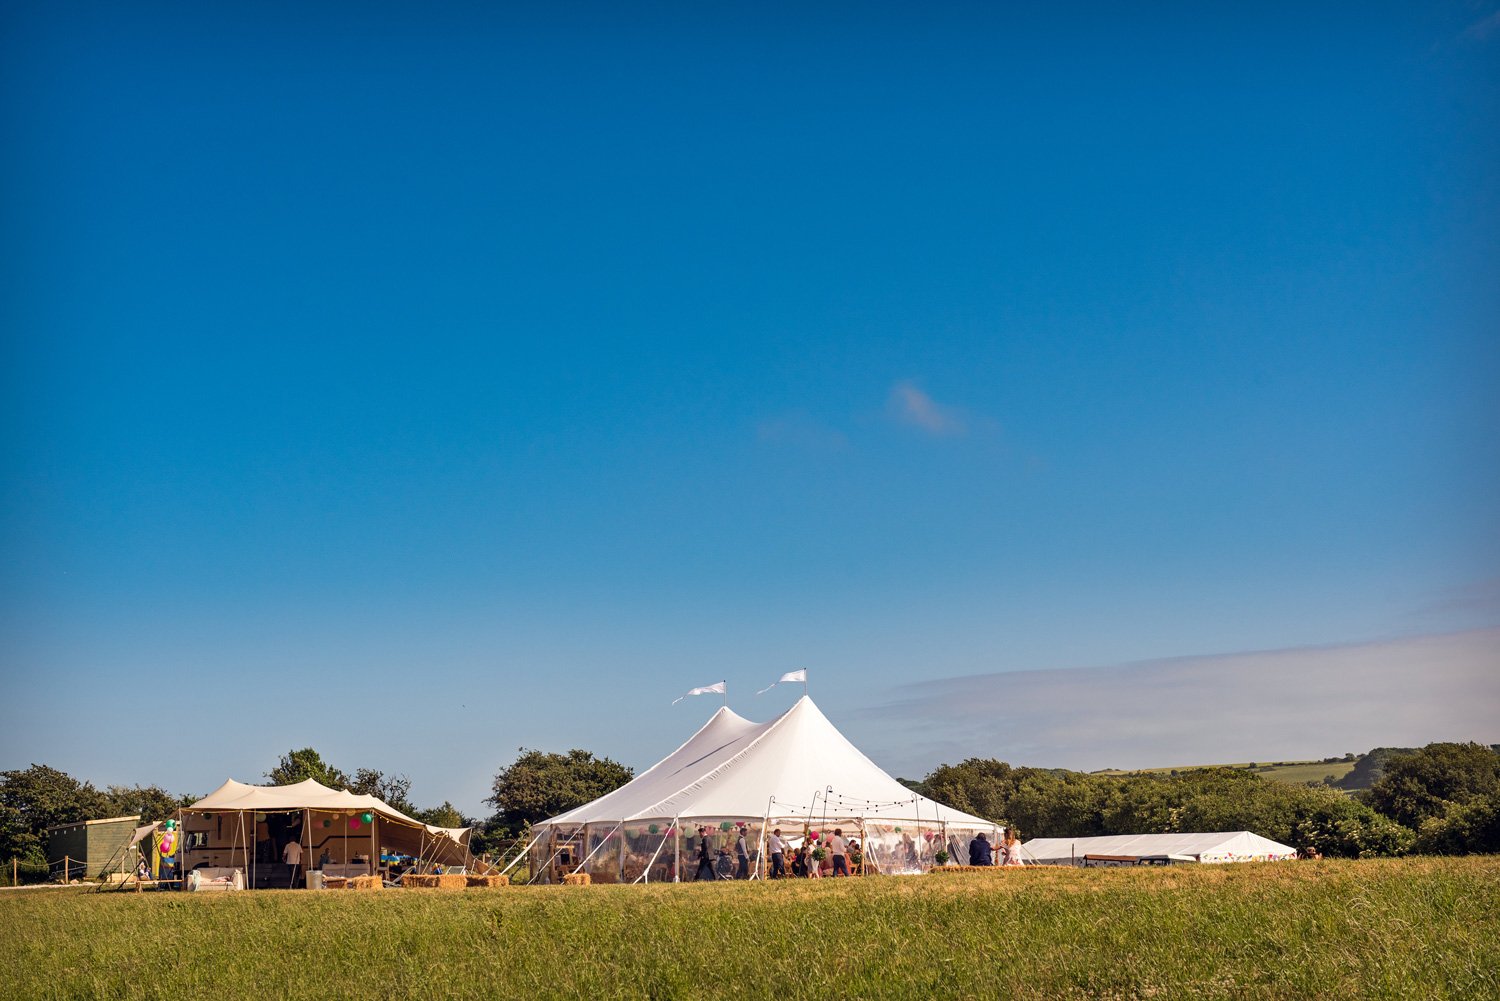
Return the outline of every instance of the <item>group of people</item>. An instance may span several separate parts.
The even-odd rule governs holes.
[[[845,839],[841,828],[835,828],[832,834],[808,835],[797,848],[788,852],[789,846],[778,827],[767,838],[771,862],[770,879],[793,877],[804,878],[821,878],[826,872],[830,877],[850,876],[857,870],[862,857],[862,849],[857,839]]]
[[[805,837],[793,850],[779,828],[774,828],[767,838],[767,850],[770,862],[768,878],[779,879],[791,877],[810,878],[851,876],[863,858],[858,839],[846,839],[841,828],[835,828],[831,834]],[[716,859],[727,859],[730,854],[727,850],[716,852],[711,843],[712,835],[708,827],[700,826],[697,832],[695,855],[697,866],[695,880],[710,880],[724,878],[745,880],[750,878],[750,854],[747,842],[748,828],[742,825],[735,829],[732,876],[724,864],[716,865]]]
[[[725,878],[748,880],[750,876],[750,861],[747,840],[747,828],[742,824],[735,829],[736,834],[734,848],[735,863],[731,876],[728,872],[716,871],[715,862],[716,852],[711,848],[709,827],[705,826],[697,827],[698,845],[695,852],[697,860],[697,870],[694,878],[698,881]],[[719,851],[717,857],[727,857],[727,851]]]
[[[1007,828],[1005,836],[998,846],[991,845],[985,832],[981,832],[969,843],[969,864],[975,866],[1018,866],[1023,864],[1021,844],[1013,828]]]
[[[780,828],[774,828],[767,838],[770,867],[767,877],[771,879],[851,876],[862,859],[862,850],[857,839],[846,839],[841,828],[835,828],[831,834],[808,834],[795,849],[783,836]],[[695,880],[734,879],[747,881],[751,876],[747,825],[735,827],[732,860],[729,850],[715,850],[711,844],[712,834],[707,826],[698,826],[695,852],[697,867]],[[976,866],[1018,866],[1023,864],[1021,844],[1013,829],[1008,829],[999,845],[991,845],[986,833],[981,832],[969,843],[969,864]],[[911,845],[910,853],[915,859],[915,845]]]

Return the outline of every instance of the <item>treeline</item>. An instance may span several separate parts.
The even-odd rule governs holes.
[[[29,865],[46,864],[45,836],[48,827],[116,816],[140,815],[143,823],[166,819],[201,796],[174,795],[154,786],[110,786],[103,790],[46,765],[35,764],[24,770],[0,771],[0,862],[14,858]],[[284,754],[265,777],[272,784],[289,784],[312,778],[330,787],[379,798],[417,820],[442,827],[460,827],[472,824],[450,803],[427,809],[418,808],[409,800],[410,778],[363,767],[349,774],[329,764],[311,747]]]
[[[1475,743],[1436,743],[1409,752],[1383,755],[1382,770],[1369,789],[1351,797],[1318,783],[1300,786],[1269,780],[1241,769],[1208,768],[1175,773],[1090,774],[1057,769],[1019,768],[990,759],[969,759],[957,765],[943,765],[912,787],[942,803],[1019,828],[1022,837],[1077,837],[1118,834],[1248,830],[1296,847],[1339,857],[1367,857],[1417,852],[1447,854],[1500,852],[1500,752]]]
[[[1452,854],[1500,852],[1500,751],[1479,744],[1437,743],[1409,751],[1384,748],[1368,756],[1378,773],[1369,789],[1349,796],[1318,782],[1301,786],[1270,780],[1244,769],[1208,768],[1174,773],[1095,774],[1025,767],[980,758],[940,767],[910,787],[948,805],[1018,828],[1023,837],[1078,837],[1115,834],[1248,830],[1293,846],[1339,857],[1368,857],[1412,852]],[[375,796],[420,821],[446,827],[474,826],[472,846],[476,852],[502,848],[537,821],[588,802],[631,780],[631,769],[580,749],[557,755],[523,748],[515,762],[497,772],[487,803],[497,811],[483,824],[464,816],[449,803],[422,810],[409,801],[409,778],[364,767],[349,774],[324,761],[311,747],[284,754],[265,777],[275,785],[313,778],[327,786]],[[110,786],[103,791],[46,765],[0,773],[0,860],[44,863],[45,831],[50,826],[110,816],[138,814],[146,821],[163,819],[199,797],[175,796],[154,786]]]
[[[45,864],[45,833],[48,827],[86,820],[138,814],[149,819],[165,818],[192,799],[173,795],[155,786],[109,786],[102,790],[45,765],[33,764],[29,769],[0,772],[0,860],[18,859],[22,863]]]

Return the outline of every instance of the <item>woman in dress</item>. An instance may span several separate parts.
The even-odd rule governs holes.
[[[1017,866],[1022,865],[1021,850],[1021,845],[1014,828],[1007,828],[1004,840],[1001,845],[1002,865],[1009,866]]]

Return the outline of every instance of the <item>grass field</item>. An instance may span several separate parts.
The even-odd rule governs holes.
[[[1331,775],[1336,779],[1342,778],[1355,767],[1356,762],[1287,761],[1283,762],[1259,762],[1253,770],[1264,778],[1301,785],[1309,781],[1321,782],[1326,776]],[[1217,765],[1184,765],[1135,770],[1140,773],[1157,774],[1188,771],[1206,768],[1222,768],[1250,769],[1251,762],[1242,762]],[[1107,769],[1093,774],[1114,775],[1124,775],[1133,773],[1127,770]]]
[[[548,887],[461,891],[279,892],[203,895],[0,891],[0,927],[6,931],[0,982],[7,997],[44,998],[495,998],[778,998],[909,998],[936,1001],[963,998],[1496,998],[1500,990],[1500,857],[1194,866],[1153,869],[1001,871],[950,876],[639,887]]]

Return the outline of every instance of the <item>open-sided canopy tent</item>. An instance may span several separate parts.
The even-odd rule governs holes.
[[[248,863],[254,851],[257,815],[292,814],[300,816],[306,866],[316,858],[320,832],[334,832],[342,837],[345,849],[352,840],[357,851],[363,845],[372,847],[370,866],[378,864],[378,850],[387,849],[443,865],[467,864],[470,828],[444,828],[420,823],[376,797],[331,789],[311,779],[283,786],[249,785],[230,779],[207,796],[184,808],[185,831],[204,830],[193,818],[231,815],[235,819],[217,845],[211,842],[199,849],[206,852],[243,851],[242,859]],[[359,820],[356,834],[348,831],[351,817]],[[372,818],[368,825],[362,821],[366,813]],[[223,825],[216,825],[215,831],[224,831]]]
[[[546,879],[556,858],[580,862],[596,881],[646,881],[679,878],[681,864],[691,851],[687,842],[700,824],[712,828],[722,847],[732,848],[736,826],[746,826],[752,853],[777,826],[791,839],[840,827],[863,842],[866,858],[881,871],[919,870],[932,864],[937,851],[946,848],[954,862],[967,862],[967,843],[977,831],[998,833],[996,824],[930,800],[901,785],[851,744],[806,696],[771,722],[757,724],[722,707],[683,745],[629,783],[589,803],[533,826],[532,872]]]
[[[1296,858],[1296,849],[1247,831],[1212,833],[1174,833],[1065,838],[1035,838],[1023,843],[1023,853],[1028,861],[1057,864],[1084,864],[1086,855],[1128,862],[1141,859],[1161,859],[1210,863],[1256,861],[1276,861]]]

